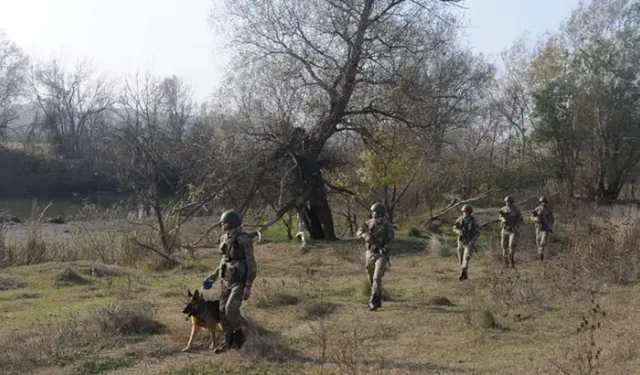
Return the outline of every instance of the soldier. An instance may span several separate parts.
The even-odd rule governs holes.
[[[522,214],[518,207],[517,207],[513,198],[514,197],[508,196],[505,199],[506,206],[502,207],[499,213],[499,216],[501,224],[501,240],[502,256],[506,267],[515,267],[514,254],[516,247],[516,243],[515,239],[518,234],[519,225],[524,222]]]
[[[222,278],[221,288],[220,307],[225,333],[225,340],[220,347],[216,348],[215,353],[220,353],[230,349],[240,349],[244,344],[245,336],[241,326],[242,320],[240,309],[243,300],[248,300],[251,294],[252,285],[256,277],[257,269],[254,254],[252,237],[241,229],[242,219],[236,211],[230,210],[222,214],[220,221],[224,233],[220,239],[219,251],[222,255],[218,268],[206,278],[215,282],[218,277]]]
[[[538,248],[537,259],[542,261],[544,258],[544,250],[546,246],[549,234],[553,232],[553,227],[555,220],[552,210],[548,206],[548,202],[546,197],[542,196],[539,200],[540,205],[532,211],[532,220],[535,224],[536,234],[536,243]]]
[[[381,295],[382,279],[385,273],[389,260],[389,244],[394,240],[395,236],[394,229],[391,223],[386,219],[386,207],[380,203],[376,203],[371,206],[372,219],[367,220],[357,231],[357,236],[365,240],[366,252],[365,251],[366,262],[365,266],[367,271],[371,288],[371,292],[370,301],[368,305],[369,310],[374,311],[381,307]]]
[[[473,251],[476,250],[475,243],[480,233],[480,228],[474,216],[472,216],[473,210],[472,206],[466,203],[462,208],[462,215],[455,222],[453,226],[453,231],[458,235],[457,240],[457,249],[458,257],[461,267],[461,273],[458,280],[462,281],[468,279],[467,271],[469,262]]]

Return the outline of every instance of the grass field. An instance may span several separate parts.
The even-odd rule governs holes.
[[[357,240],[345,240],[334,243],[313,242],[303,253],[295,243],[287,243],[282,228],[271,229],[264,243],[255,245],[259,272],[251,299],[243,304],[243,314],[250,323],[247,343],[242,351],[216,355],[208,349],[207,334],[201,330],[190,353],[181,353],[188,339],[189,324],[181,313],[189,288],[196,289],[220,257],[213,248],[181,255],[182,265],[167,272],[143,266],[146,261],[105,264],[88,259],[5,267],[0,272],[0,374],[157,374],[174,375],[221,374],[596,374],[635,374],[640,373],[640,290],[635,281],[637,274],[632,254],[639,251],[635,241],[634,222],[612,239],[602,234],[583,235],[584,242],[564,238],[572,226],[561,226],[549,250],[552,255],[543,263],[535,261],[530,229],[523,233],[515,270],[502,269],[495,227],[485,228],[480,254],[475,254],[470,263],[469,280],[459,283],[454,244],[449,236],[430,240],[419,237],[420,231],[400,227],[390,270],[383,280],[385,302],[381,310],[372,313],[366,309],[368,288],[364,271],[363,252]],[[597,363],[582,369],[589,355],[600,351]],[[122,242],[109,240],[113,247]]]

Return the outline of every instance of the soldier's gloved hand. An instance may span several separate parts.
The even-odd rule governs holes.
[[[244,289],[243,296],[243,300],[245,300],[245,301],[249,299],[251,295],[251,288],[249,287],[245,287]]]

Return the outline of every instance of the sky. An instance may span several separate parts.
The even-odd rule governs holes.
[[[0,28],[27,53],[37,60],[45,60],[54,57],[70,64],[88,58],[99,71],[117,79],[140,72],[149,71],[159,76],[178,75],[191,87],[195,99],[199,102],[205,101],[220,83],[226,59],[222,47],[223,40],[215,35],[208,21],[214,1],[208,0],[0,0]],[[504,49],[509,47],[517,37],[528,31],[534,37],[548,31],[554,31],[578,4],[578,0],[466,0],[462,10],[456,10],[470,23],[466,31],[471,47],[493,59]]]

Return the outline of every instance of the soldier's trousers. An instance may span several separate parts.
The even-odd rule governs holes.
[[[470,260],[472,253],[472,249],[471,245],[463,243],[459,238],[457,241],[457,252],[459,263],[460,261],[461,268],[468,268],[468,264]]]
[[[229,283],[223,279],[220,300],[220,311],[225,319],[225,329],[232,331],[241,327],[242,319],[240,312],[240,308],[243,300],[244,287],[245,287],[244,283]]]
[[[501,242],[502,256],[504,257],[508,256],[512,258],[515,253],[516,247],[516,234],[512,232],[507,231],[503,229],[501,232]]]
[[[380,296],[382,285],[382,279],[386,271],[387,263],[387,259],[379,254],[375,254],[370,252],[371,251],[366,251],[365,255],[366,257],[366,269],[368,274],[369,280],[371,287],[371,294],[373,295]]]
[[[540,230],[541,229],[536,228],[536,242],[538,249],[538,255],[539,255],[543,253],[547,243],[548,239],[549,232]]]

